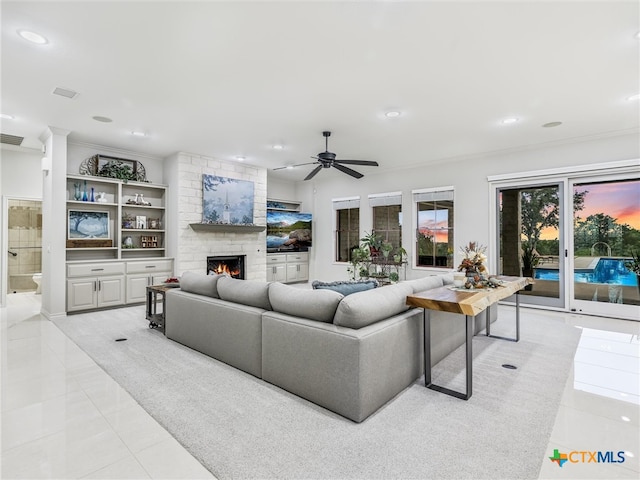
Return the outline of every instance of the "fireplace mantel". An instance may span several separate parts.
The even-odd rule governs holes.
[[[251,225],[223,224],[192,223],[191,222],[190,226],[194,231],[217,232],[226,232],[245,233],[260,232],[265,230],[267,226]]]

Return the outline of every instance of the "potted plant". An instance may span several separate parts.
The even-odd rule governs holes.
[[[365,247],[361,246],[351,250],[350,265],[347,270],[350,276],[350,280],[356,280],[356,274],[362,275],[364,269],[363,263],[369,259],[369,251]]]
[[[627,270],[636,274],[636,278],[639,292],[640,294],[640,253],[632,248],[631,251],[631,260],[625,260],[624,265]]]
[[[407,255],[407,252],[401,245],[397,250],[393,257],[393,260],[398,264],[404,263],[406,259]]]
[[[527,246],[523,250],[522,257],[521,255],[522,263],[522,274],[524,277],[528,277],[535,278],[535,268],[538,264],[540,260],[540,256],[535,253],[534,249]],[[524,290],[532,290],[532,285],[527,285]]]
[[[374,257],[379,255],[383,242],[382,238],[373,231],[368,235],[365,231],[365,236],[360,239],[363,246],[368,247],[370,255]]]

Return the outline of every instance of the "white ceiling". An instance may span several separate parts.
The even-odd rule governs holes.
[[[640,92],[640,5],[638,1],[593,1],[306,2],[38,2],[2,0],[1,112],[16,118],[2,121],[2,133],[26,137],[22,146],[40,148],[38,138],[49,125],[71,130],[70,141],[94,143],[164,157],[180,150],[233,161],[238,154],[246,157],[245,163],[270,168],[313,161],[309,157],[324,150],[323,130],[333,131],[328,148],[340,158],[377,160],[381,167],[357,167],[363,174],[488,152],[639,131],[640,102],[626,99]],[[44,47],[28,43],[15,33],[20,28],[36,31],[50,40]],[[301,180],[314,166],[274,172],[280,179]],[[51,94],[57,86],[80,93],[71,100]],[[403,112],[399,118],[387,119],[384,112],[393,109]],[[113,123],[99,123],[92,116],[109,116]],[[500,124],[507,117],[520,118],[514,125]],[[558,128],[542,128],[544,123],[562,121]],[[133,130],[148,133],[144,139],[130,135]],[[276,142],[285,145],[281,152],[271,148]],[[333,170],[320,175],[343,175]]]

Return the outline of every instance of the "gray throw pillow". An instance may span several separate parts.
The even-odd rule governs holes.
[[[243,280],[235,279],[224,275],[219,279],[217,287],[220,298],[224,300],[267,310],[271,310],[272,308],[269,300],[268,291],[269,284],[267,282],[252,280]]]
[[[331,323],[339,303],[344,296],[337,292],[329,290],[311,290],[293,287],[276,282],[269,284],[269,299],[274,311],[300,317],[327,323]]]
[[[338,306],[334,319],[334,324],[346,327],[357,329],[396,315],[405,311],[409,308],[406,304],[406,296],[413,294],[412,288],[405,283],[400,283],[394,285],[386,286],[362,292],[358,292],[343,298]]]
[[[375,280],[359,281],[345,281],[323,282],[316,280],[312,282],[312,289],[323,289],[332,290],[342,294],[342,295],[346,296],[350,294],[375,288],[379,285]]]
[[[223,275],[207,275],[189,271],[187,271],[182,274],[180,281],[180,287],[182,291],[198,294],[215,298],[219,298],[217,287],[217,282]]]
[[[401,282],[402,284],[410,286],[413,290],[412,293],[416,293],[427,290],[444,286],[443,285],[443,277],[440,275],[435,275],[431,276],[428,276],[418,279]]]

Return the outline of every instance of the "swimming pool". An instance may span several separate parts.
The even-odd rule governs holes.
[[[624,266],[625,259],[613,258],[601,258],[593,269],[578,270],[574,272],[574,281],[577,283],[596,283],[611,284],[627,286],[638,286],[636,274],[627,270]],[[559,271],[555,269],[536,268],[535,275],[535,279],[557,281],[559,280]]]

